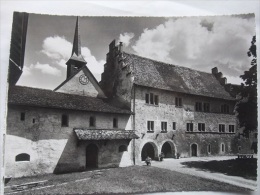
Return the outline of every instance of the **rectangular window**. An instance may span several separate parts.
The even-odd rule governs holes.
[[[68,115],[64,114],[63,113],[61,120],[61,126],[64,127],[68,127],[69,125],[68,119]]]
[[[118,119],[117,118],[113,118],[113,128],[118,128]]]
[[[202,111],[202,103],[200,102],[196,102],[195,105],[195,111]]]
[[[154,97],[153,93],[150,93],[150,104],[154,104]]]
[[[221,105],[221,113],[223,113],[228,114],[229,112],[229,105],[225,104]]]
[[[90,116],[89,121],[89,126],[91,127],[95,127],[96,125],[96,120],[94,116]]]
[[[225,132],[225,125],[223,124],[219,124],[219,132]]]
[[[158,95],[154,95],[153,93],[148,94],[147,92],[145,95],[145,102],[146,104],[159,105],[159,96]]]
[[[186,130],[192,132],[193,130],[193,123],[187,123],[187,127]]]
[[[172,129],[175,130],[176,130],[176,122],[173,122],[172,125]]]
[[[23,112],[21,112],[20,116],[20,120],[23,121],[25,120],[25,113]]]
[[[145,94],[145,99],[147,104],[149,104],[149,94]]]
[[[159,104],[159,100],[158,95],[155,95],[154,98],[155,101],[155,105],[158,105]]]
[[[147,121],[147,130],[151,132],[155,131],[154,130],[154,121]]]
[[[230,133],[234,133],[235,131],[235,126],[233,125],[229,125],[229,131]]]
[[[161,131],[167,132],[167,122],[161,122]]]
[[[32,123],[34,124],[35,123],[35,119],[33,117]]]
[[[204,112],[210,112],[210,104],[208,103],[204,103]]]
[[[205,131],[205,123],[198,123],[198,131]]]
[[[182,107],[182,98],[176,97],[175,100],[175,106],[178,107]]]

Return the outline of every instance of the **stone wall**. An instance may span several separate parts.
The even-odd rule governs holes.
[[[133,80],[134,78],[132,72],[133,67],[127,66],[124,63],[124,55],[122,52],[122,43],[120,43],[117,47],[115,41],[112,41],[109,46],[109,51],[107,54],[106,64],[104,66],[104,72],[102,73],[102,77],[100,83],[100,85],[103,90],[107,96],[107,97],[111,98],[116,99],[116,101],[120,103],[121,107],[129,108],[130,110],[131,106],[132,90],[133,84]]]
[[[118,129],[131,129],[131,120],[129,115],[125,115],[111,114],[77,111],[53,109],[16,106],[9,106],[7,120],[7,129],[5,153],[6,176],[18,177],[39,174],[77,171],[81,171],[85,169],[86,157],[86,148],[89,142],[85,141],[79,142],[72,128],[89,128],[89,116],[96,116],[96,127],[90,127],[93,129],[113,129],[113,117],[118,117]],[[119,166],[126,166],[132,164],[131,149],[129,146],[128,151],[122,152],[118,152],[119,145],[124,145],[128,146],[128,140],[112,140],[107,142],[97,141],[93,142],[99,147],[98,167]],[[15,161],[16,156],[22,153],[30,154],[30,161]],[[62,114],[67,114],[69,118],[69,127],[61,127],[61,118]],[[25,121],[20,120],[21,112],[25,112]]]
[[[228,125],[235,125],[235,129],[237,128],[237,124],[236,118],[232,111],[234,107],[234,102],[217,99],[196,96],[185,94],[180,94],[173,92],[137,86],[135,90],[135,128],[140,139],[136,141],[136,159],[141,160],[141,152],[144,144],[150,142],[154,147],[157,154],[159,154],[164,143],[168,142],[174,151],[175,156],[179,153],[183,157],[187,157],[191,156],[191,144],[197,144],[197,156],[222,155],[227,155],[237,153],[237,140],[236,129],[234,133],[229,133]],[[152,93],[159,96],[159,106],[145,103],[145,93]],[[195,112],[195,102],[210,102],[210,112]],[[228,104],[231,110],[230,114],[224,114],[220,113],[221,104]],[[147,132],[147,121],[154,121],[154,132]],[[181,97],[183,102],[183,107],[175,107],[175,97]],[[161,121],[167,122],[167,132],[161,132]],[[193,132],[186,132],[186,123],[193,123]],[[219,124],[226,124],[226,129],[225,133],[219,133]],[[198,123],[205,123],[205,132],[198,131]],[[223,153],[221,149],[221,144],[226,145]],[[176,122],[176,130],[173,130],[173,122]],[[211,150],[209,153],[207,148],[210,143]]]

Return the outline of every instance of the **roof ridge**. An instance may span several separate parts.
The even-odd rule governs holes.
[[[172,64],[157,60],[152,59],[147,57],[142,56],[128,52],[122,52],[130,55],[132,55],[145,59],[156,62],[166,65],[170,66],[174,66],[187,69],[194,71],[195,71],[208,74],[212,75],[212,73],[206,72],[199,70],[198,70],[191,68],[179,65]]]
[[[85,96],[77,94],[73,94],[61,92],[51,90],[51,89],[38,88],[34,87],[23,86],[19,85],[14,85],[16,86],[10,86],[9,89],[12,88],[18,87],[23,88],[31,89],[36,90],[46,91],[50,92],[55,93],[63,94],[71,96],[83,97],[92,98],[99,99],[103,100],[107,98],[95,97],[89,96]]]

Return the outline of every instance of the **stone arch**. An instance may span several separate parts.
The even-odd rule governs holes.
[[[165,158],[172,158],[176,157],[176,147],[174,143],[173,144],[172,140],[167,140],[163,142],[161,146],[161,152],[163,152],[165,156]]]
[[[196,143],[192,143],[190,146],[190,152],[191,156],[198,156],[198,144]]]
[[[86,168],[97,168],[98,166],[98,155],[99,149],[97,145],[93,143],[90,143],[86,148]]]
[[[154,160],[158,158],[158,148],[154,142],[150,141],[146,142],[142,147],[141,154],[141,160],[144,161],[148,155],[152,160]]]

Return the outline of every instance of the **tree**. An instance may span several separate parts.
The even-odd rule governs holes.
[[[256,44],[255,46],[256,40],[256,36],[253,36],[251,43],[251,45],[248,52],[248,56],[253,58],[251,61],[251,66],[248,71],[245,71],[243,75],[239,76],[243,79],[244,83],[241,84],[239,98],[236,106],[236,110],[238,114],[239,126],[244,128],[244,132],[243,132],[246,137],[249,137],[249,133],[253,131],[257,131],[257,61]]]

